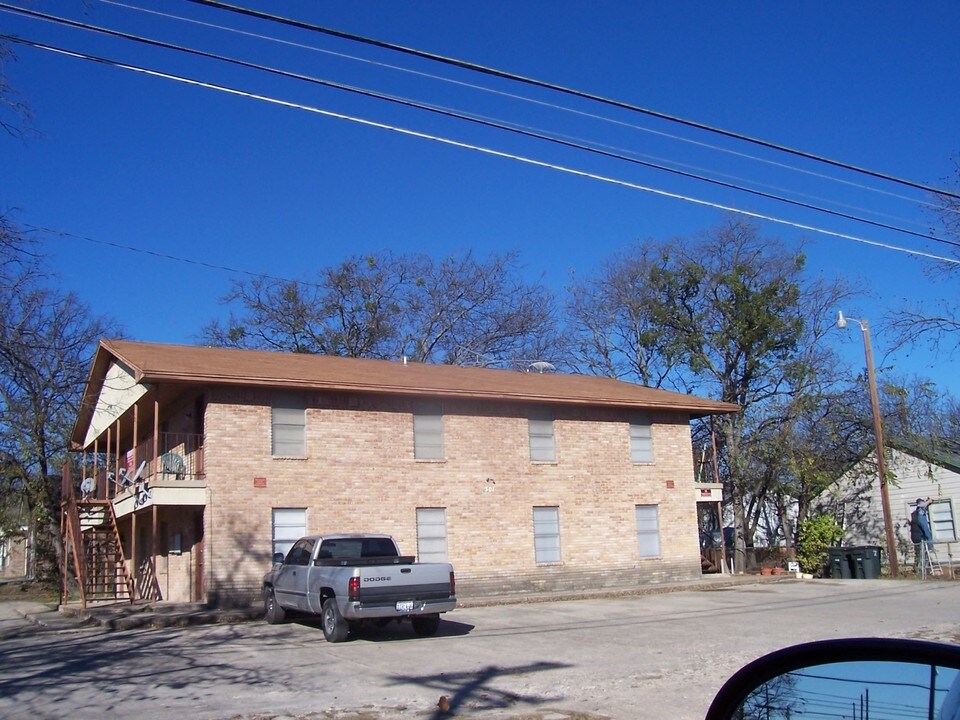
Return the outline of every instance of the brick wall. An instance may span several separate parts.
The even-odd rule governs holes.
[[[307,532],[385,532],[395,536],[404,554],[416,554],[416,507],[445,507],[449,556],[456,569],[460,593],[630,585],[693,577],[700,572],[689,418],[669,413],[652,414],[655,462],[643,465],[631,463],[628,411],[566,407],[554,408],[556,456],[554,464],[529,461],[527,405],[457,401],[444,402],[444,461],[417,461],[413,454],[412,401],[405,399],[311,393],[307,396],[307,458],[272,458],[270,394],[266,391],[220,389],[207,394],[205,457],[209,497],[204,519],[208,596],[221,603],[257,598],[261,577],[270,565],[273,507],[307,508]],[[540,566],[534,561],[533,506],[559,507],[562,562]],[[635,512],[636,504],[659,505],[661,555],[657,558],[639,558]]]

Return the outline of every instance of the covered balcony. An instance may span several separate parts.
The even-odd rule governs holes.
[[[203,452],[204,441],[203,424],[205,406],[202,393],[176,382],[158,384],[141,382],[137,372],[121,361],[99,352],[93,377],[102,376],[102,380],[91,384],[75,428],[74,449],[83,453],[80,495],[85,500],[111,500],[118,519],[151,506],[203,506],[206,501],[206,482]]]
[[[93,455],[92,462],[99,467],[90,467],[91,461],[86,462],[90,478],[80,489],[86,499],[108,499],[113,501],[117,517],[122,517],[136,510],[154,505],[204,505],[206,482],[203,459],[203,435],[191,433],[159,433],[156,442],[151,437],[125,452]]]
[[[146,379],[143,369],[131,364],[111,349],[109,341],[101,341],[71,440],[73,471],[64,474],[62,527],[66,528],[63,577],[72,572],[84,602],[90,599],[122,601],[174,599],[197,601],[204,599],[204,515],[209,497],[204,456],[205,388],[185,380],[179,373],[160,372],[158,378]],[[107,583],[114,591],[104,593],[91,579],[114,576],[115,568],[118,581]]]

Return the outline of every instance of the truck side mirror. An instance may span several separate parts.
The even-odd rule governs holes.
[[[864,717],[869,716],[870,705],[897,708],[898,715],[943,720],[960,720],[960,647],[923,641],[879,638],[854,638],[813,642],[782,649],[749,663],[732,676],[716,695],[705,720],[732,720],[793,717],[802,714],[823,715],[822,710],[828,710],[831,716],[842,716],[859,704]]]
[[[284,554],[280,552],[273,553],[273,564],[282,564],[284,560]]]

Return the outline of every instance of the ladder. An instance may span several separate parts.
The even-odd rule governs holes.
[[[921,542],[919,545],[921,555],[920,562],[920,567],[921,579],[925,579],[929,573],[930,576],[943,576],[942,568],[935,548],[928,548],[926,542]]]

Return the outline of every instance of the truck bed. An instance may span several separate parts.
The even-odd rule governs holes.
[[[353,566],[362,567],[380,565],[407,565],[415,563],[415,556],[388,556],[372,557],[350,558],[321,558],[314,561],[314,565],[318,566],[333,567]]]

